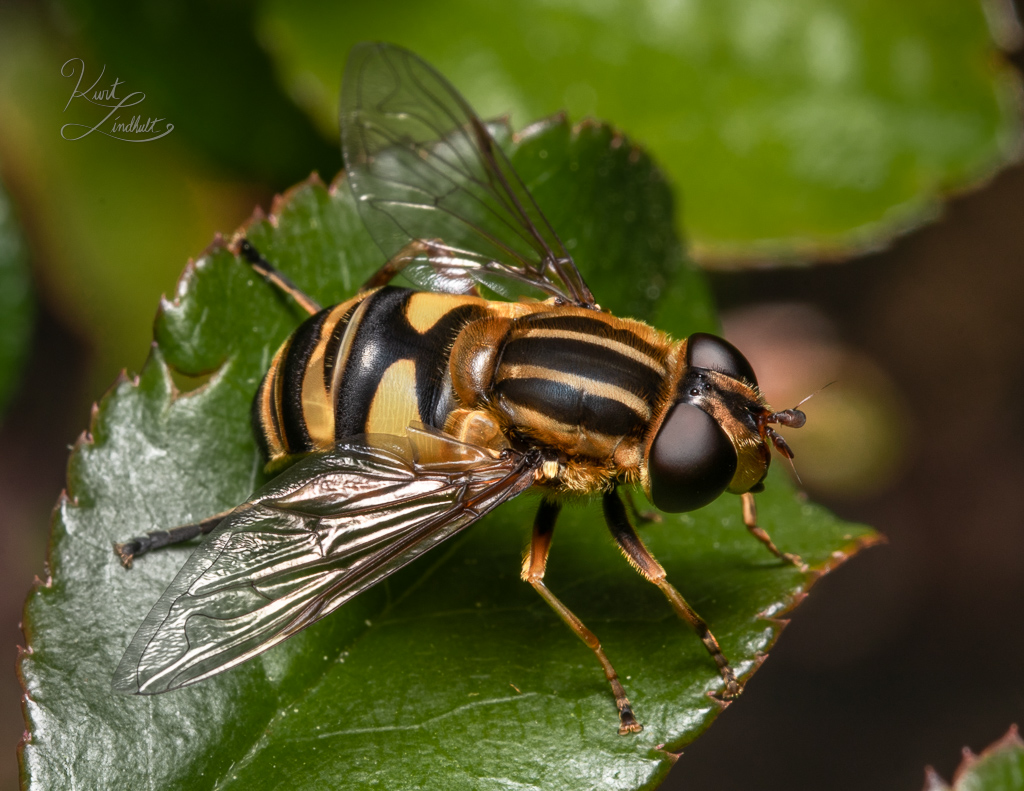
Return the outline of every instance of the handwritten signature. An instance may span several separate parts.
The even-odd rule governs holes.
[[[134,115],[127,121],[122,121],[119,112],[125,108],[134,107],[145,100],[145,94],[139,91],[132,92],[123,97],[117,96],[117,89],[125,84],[116,77],[109,88],[96,89],[105,74],[105,66],[89,88],[80,90],[85,73],[85,64],[81,58],[71,58],[62,66],[61,75],[68,78],[77,77],[76,84],[64,109],[65,113],[75,99],[84,99],[91,104],[110,109],[97,124],[66,123],[60,128],[61,137],[70,141],[79,140],[95,132],[126,142],[149,142],[160,139],[173,131],[174,125],[168,121],[161,133],[156,126],[166,119],[148,117],[143,121],[141,115]],[[152,135],[147,137],[128,137],[120,135]]]

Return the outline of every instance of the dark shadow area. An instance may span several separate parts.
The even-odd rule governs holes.
[[[17,646],[25,645],[20,626],[26,594],[36,577],[45,578],[44,561],[51,511],[64,484],[69,447],[89,424],[89,400],[84,391],[88,373],[88,352],[83,345],[42,302],[38,306],[28,360],[17,391],[0,426],[0,606],[0,640],[6,648],[8,670],[0,684],[0,742],[6,746],[0,756],[0,789],[19,788],[15,749],[25,728],[21,710],[21,687],[14,670]]]
[[[891,249],[839,266],[713,276],[714,286],[723,311],[764,302],[807,302],[832,318],[844,341],[874,359],[895,382],[912,411],[916,427],[905,471],[882,493],[864,501],[835,501],[810,493],[848,520],[870,523],[889,537],[889,545],[869,550],[826,579],[793,615],[792,623],[743,696],[679,760],[664,789],[920,789],[928,763],[949,781],[966,745],[978,752],[1024,718],[1024,641],[1020,612],[1024,596],[1024,531],[1018,502],[1024,478],[1024,420],[1019,405],[1024,379],[1024,166],[1008,169],[978,192],[952,200],[940,221],[896,242]]]

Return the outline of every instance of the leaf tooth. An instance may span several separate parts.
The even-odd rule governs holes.
[[[253,230],[264,223],[266,220],[266,214],[259,204],[254,206],[249,218],[242,222],[231,237],[231,241],[227,248],[237,257],[239,255],[238,248],[238,242],[243,238],[248,238]]]
[[[941,777],[931,765],[925,767],[925,783],[923,791],[949,791],[950,787]]]
[[[660,743],[653,748],[653,751],[671,764],[674,765],[682,755],[682,751],[676,752],[668,749],[665,743]]]
[[[276,194],[272,202],[270,215],[268,219],[275,228],[281,216],[298,195],[309,189],[323,188],[324,184],[318,173],[314,171],[310,176],[290,187],[282,193]]]
[[[953,788],[967,787],[967,783],[961,784],[965,780],[968,773],[974,770],[978,764],[999,753],[1010,750],[1016,751],[1024,748],[1024,742],[1020,737],[1017,724],[1012,724],[1005,735],[982,750],[980,754],[975,754],[968,746],[962,749],[963,760],[954,773],[952,785]],[[945,791],[949,786],[938,786],[939,791]],[[926,786],[925,791],[934,791],[930,787]]]
[[[335,176],[332,180],[328,188],[328,192],[331,197],[335,197],[337,191],[341,189],[345,181],[346,171],[342,168]]]
[[[210,258],[223,250],[229,248],[221,231],[217,231],[210,242],[200,255],[200,259]],[[187,265],[194,265],[194,259],[190,258]]]

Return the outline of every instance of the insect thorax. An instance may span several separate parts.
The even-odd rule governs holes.
[[[509,434],[530,444],[553,448],[579,463],[615,468],[636,466],[643,436],[666,394],[671,346],[664,335],[639,322],[618,319],[608,314],[568,306],[534,303],[528,306],[519,305],[519,315],[508,318],[490,317],[468,326],[456,341],[451,364],[454,387],[462,404],[490,408]]]

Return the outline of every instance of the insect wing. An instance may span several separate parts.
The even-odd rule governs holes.
[[[452,461],[421,461],[414,446],[398,438],[347,439],[330,452],[301,461],[236,510],[193,553],[138,630],[114,674],[113,687],[119,692],[153,694],[190,684],[234,666],[267,649],[319,619],[532,484],[536,462],[531,454],[513,454],[498,459],[451,441],[471,451]]]
[[[433,68],[408,50],[382,43],[363,43],[353,47],[345,71],[341,102],[340,124],[347,177],[365,225],[385,254],[391,259],[415,239],[432,243],[431,253],[402,270],[416,283],[431,290],[452,291],[468,278],[506,295],[519,296],[525,286],[579,305],[594,306],[592,295],[564,247],[497,143],[463,97]]]

